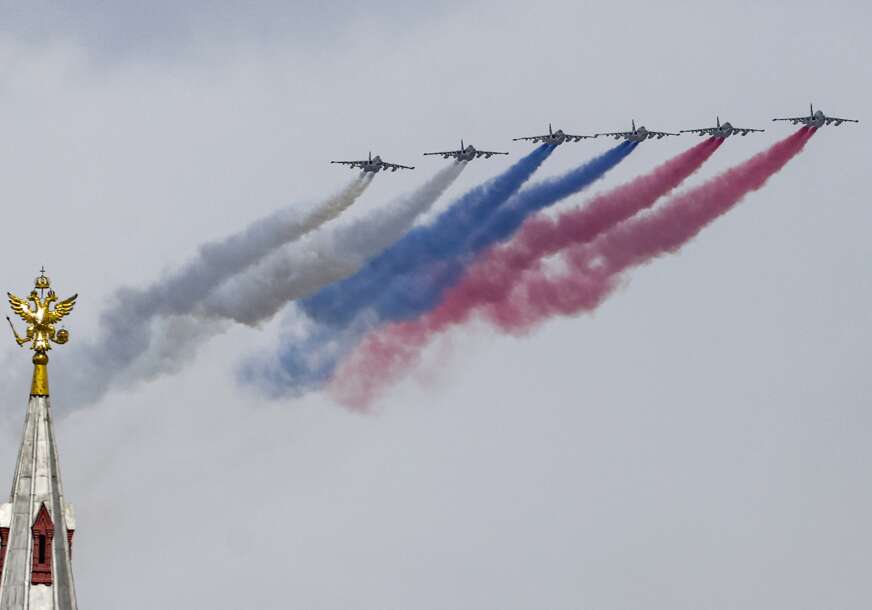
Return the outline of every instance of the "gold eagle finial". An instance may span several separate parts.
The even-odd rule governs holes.
[[[46,365],[48,361],[47,351],[51,349],[51,343],[64,344],[69,340],[69,333],[64,328],[56,332],[55,325],[73,310],[77,295],[59,301],[43,268],[35,281],[34,288],[26,300],[8,292],[7,294],[12,311],[24,320],[27,325],[25,337],[19,336],[10,318],[6,316],[19,347],[30,343],[30,349],[34,350],[33,363],[36,365],[31,394],[39,396],[48,396],[48,389]]]

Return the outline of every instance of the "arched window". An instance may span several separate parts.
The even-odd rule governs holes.
[[[40,584],[51,585],[53,581],[52,574],[52,545],[55,527],[44,503],[39,511],[32,527],[33,544],[32,551],[32,571],[31,584]]]

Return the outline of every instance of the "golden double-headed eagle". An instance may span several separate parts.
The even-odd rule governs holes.
[[[49,280],[43,272],[36,280],[34,288],[27,299],[23,299],[11,293],[7,293],[12,311],[23,319],[27,325],[25,338],[20,337],[13,327],[15,339],[19,346],[30,343],[33,350],[43,354],[51,348],[51,343],[64,344],[69,340],[69,333],[64,329],[55,331],[55,325],[73,310],[77,295],[59,301],[57,296],[51,288]],[[46,295],[42,298],[41,293]]]

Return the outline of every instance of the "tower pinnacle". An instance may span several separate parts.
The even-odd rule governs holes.
[[[69,332],[65,329],[55,330],[55,324],[71,312],[75,304],[77,294],[59,302],[43,267],[35,281],[34,288],[26,300],[7,292],[10,305],[14,313],[21,317],[27,325],[25,338],[19,336],[10,318],[6,316],[19,347],[30,342],[30,348],[35,352],[32,360],[34,367],[31,390],[31,396],[48,396],[49,392],[47,367],[48,361],[47,351],[51,349],[51,343],[64,344],[69,340]],[[56,302],[52,310],[51,305]]]
[[[76,296],[58,302],[43,268],[27,300],[8,293],[11,308],[28,324],[24,339],[12,328],[17,343],[21,346],[29,343],[33,353],[34,371],[22,439],[9,502],[0,505],[0,610],[76,610],[77,606],[72,571],[72,546],[76,526],[72,508],[65,500],[61,483],[59,461],[48,394],[47,353],[53,344],[65,344],[70,336],[65,329],[55,331],[55,324],[72,311]]]

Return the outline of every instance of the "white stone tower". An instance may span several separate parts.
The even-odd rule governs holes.
[[[76,296],[50,307],[56,298],[44,273],[37,279],[35,288],[28,300],[9,295],[13,310],[28,322],[27,337],[15,336],[19,344],[32,343],[34,368],[33,379],[22,439],[9,502],[0,506],[0,610],[76,610],[77,606],[71,565],[72,545],[75,528],[72,507],[65,502],[61,482],[58,454],[54,436],[48,388],[47,363],[51,343],[65,343],[69,336],[66,330],[55,331],[54,324],[71,311]]]

